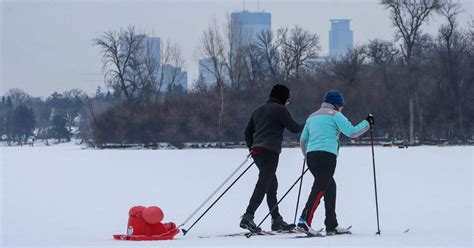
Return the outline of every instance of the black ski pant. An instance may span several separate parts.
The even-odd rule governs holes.
[[[328,152],[321,151],[307,152],[307,164],[310,171],[315,178],[310,195],[309,196],[301,217],[311,226],[314,214],[319,204],[322,197],[324,196],[325,208],[326,215],[325,222],[326,230],[331,230],[338,226],[335,209],[336,205],[336,184],[333,177],[336,166],[336,155]]]
[[[255,212],[262,202],[265,195],[269,209],[270,210],[277,205],[277,192],[278,184],[276,174],[279,158],[279,153],[264,150],[252,156],[259,170],[258,179],[254,190],[249,202],[249,204],[246,210],[246,214],[254,215]],[[278,206],[271,213],[272,218],[276,218],[280,216]]]

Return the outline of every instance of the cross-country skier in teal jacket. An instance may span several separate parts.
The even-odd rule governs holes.
[[[336,184],[333,177],[336,166],[336,161],[339,150],[339,134],[342,133],[348,137],[355,138],[361,135],[368,130],[373,121],[373,115],[368,115],[367,119],[354,126],[341,112],[345,104],[343,96],[338,91],[332,90],[326,93],[324,102],[322,103],[321,108],[309,116],[307,120],[301,136],[300,142],[301,148],[306,158],[308,167],[315,178],[310,195],[298,223],[298,227],[310,235],[318,235],[317,231],[311,228],[312,219],[315,211],[318,206],[321,199],[324,195],[325,200],[326,220],[325,218],[326,234],[328,235],[341,234],[349,231],[338,226],[335,210],[336,198]]]

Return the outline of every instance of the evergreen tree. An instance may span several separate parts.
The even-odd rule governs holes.
[[[113,96],[111,92],[109,91],[107,91],[107,93],[105,97],[106,102],[107,101],[111,101],[113,98]]]
[[[14,113],[13,104],[10,96],[7,97],[6,106],[7,112],[5,118],[5,134],[7,137],[7,142],[9,146],[12,143],[10,142],[15,140],[14,133],[14,129],[13,131],[14,125],[14,117],[13,119]]]
[[[5,135],[6,131],[6,119],[8,111],[6,104],[6,101],[5,96],[2,96],[2,101],[0,105],[0,140],[3,140],[3,135]]]
[[[96,90],[95,97],[95,98],[99,99],[103,99],[104,95],[102,92],[102,90],[100,86],[98,86]]]
[[[12,108],[13,108],[13,103],[10,96],[7,97],[6,105],[7,103],[7,107]]]
[[[28,137],[32,135],[36,123],[35,116],[32,109],[27,107],[23,105],[19,105],[13,112],[13,117],[12,115],[13,122],[10,124],[13,124],[12,131],[13,131],[12,136],[18,138],[18,145],[22,144],[22,141],[26,141]]]
[[[71,134],[66,127],[66,119],[63,115],[57,114],[55,114],[52,118],[51,136],[59,141],[60,143],[62,139],[67,139],[65,140],[70,141],[70,138]]]
[[[3,135],[7,134],[6,133],[6,115],[2,114],[1,116],[0,114],[0,140],[3,140]]]

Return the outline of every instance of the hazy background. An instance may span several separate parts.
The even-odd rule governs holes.
[[[101,58],[98,48],[92,46],[91,40],[108,30],[117,30],[130,24],[163,39],[178,42],[183,49],[188,75],[188,84],[191,88],[197,76],[200,41],[202,32],[214,19],[224,23],[227,13],[244,10],[244,0],[214,1],[102,1],[1,1],[1,59],[0,63],[1,85],[0,92],[3,93],[10,88],[20,88],[35,96],[48,96],[54,91],[61,91],[73,88],[80,88],[91,94],[99,86],[104,87]],[[272,29],[275,30],[281,27],[299,25],[320,36],[323,54],[328,52],[328,32],[330,28],[329,19],[344,18],[352,19],[351,27],[354,32],[354,46],[374,38],[393,39],[394,30],[389,19],[388,12],[380,5],[378,0],[313,1],[263,0],[259,2],[255,0],[246,0],[245,9],[251,11],[263,10],[272,13]],[[473,14],[474,4],[471,0],[461,1],[465,11],[459,17],[459,22],[463,27]],[[428,32],[436,32],[439,24],[435,19],[431,24],[423,29]]]

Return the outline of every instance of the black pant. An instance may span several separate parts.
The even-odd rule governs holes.
[[[301,217],[310,225],[311,225],[314,213],[318,206],[322,197],[324,196],[326,217],[325,222],[326,229],[329,230],[334,229],[338,225],[335,211],[336,203],[336,184],[333,177],[336,166],[336,155],[328,152],[320,151],[316,151],[307,153],[307,161],[308,167],[315,179],[309,196]]]
[[[257,183],[254,190],[249,202],[246,212],[246,214],[254,215],[255,212],[262,202],[265,195],[266,194],[267,203],[270,210],[277,205],[277,192],[278,184],[276,175],[276,171],[278,164],[279,158],[279,154],[274,152],[267,151],[263,151],[253,156],[253,158],[259,170],[259,174]],[[280,217],[278,206],[271,213],[272,218]]]

